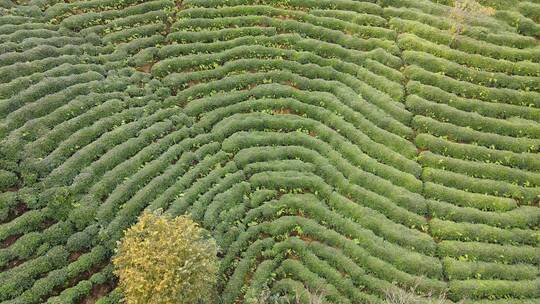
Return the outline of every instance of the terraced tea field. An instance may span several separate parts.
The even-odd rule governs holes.
[[[279,295],[323,286],[329,303],[385,303],[385,293],[391,286],[416,287],[417,293],[447,293],[448,303],[517,304],[540,303],[540,0],[479,0],[489,12],[467,15],[456,24],[454,1],[400,0],[361,1],[341,0],[0,0],[0,291],[0,303],[118,303],[122,297],[110,261],[122,232],[134,223],[141,211],[161,208],[173,216],[188,213],[214,236],[221,249],[219,287],[222,303],[252,303],[266,287]]]

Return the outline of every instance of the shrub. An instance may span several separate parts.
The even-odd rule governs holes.
[[[296,290],[292,291],[292,295],[285,295],[273,294],[266,286],[263,287],[259,296],[255,299],[249,300],[252,301],[248,304],[276,304],[280,303],[287,304],[299,304],[303,303],[312,304],[324,304],[329,302],[326,298],[326,292],[324,288],[320,288],[312,290],[310,289]]]
[[[6,189],[13,186],[17,183],[17,176],[13,173],[12,172],[0,169],[0,190]]]
[[[213,297],[212,291],[217,279],[217,247],[214,241],[207,238],[203,229],[187,216],[181,216],[171,219],[155,213],[145,212],[134,226],[126,230],[123,240],[119,244],[116,256],[112,259],[116,268],[115,273],[119,278],[119,285],[124,294],[126,300],[128,304],[149,303],[208,303]]]
[[[459,35],[463,31],[466,23],[469,23],[478,18],[492,15],[496,12],[493,8],[489,7],[485,7],[480,4],[476,1],[472,0],[454,0],[454,6],[450,13],[450,18],[453,22],[451,30],[452,34]]]
[[[390,304],[416,304],[423,303],[438,304],[442,304],[447,303],[445,291],[435,296],[433,292],[428,292],[427,294],[423,295],[418,294],[417,289],[420,283],[421,283],[421,279],[418,279],[415,284],[405,290],[394,285],[384,290],[385,296],[385,303]],[[460,304],[464,302],[462,301],[457,303]]]

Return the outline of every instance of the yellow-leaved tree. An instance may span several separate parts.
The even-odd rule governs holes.
[[[207,237],[207,232],[187,216],[179,216],[172,219],[165,216],[149,212],[144,212],[137,223],[125,231],[125,235],[119,243],[116,255],[112,260],[115,267],[115,273],[119,278],[119,285],[128,304],[182,304],[211,303],[215,297],[214,293],[218,269],[216,253],[217,249],[215,241]]]

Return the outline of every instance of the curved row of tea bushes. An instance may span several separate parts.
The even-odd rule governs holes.
[[[112,250],[97,246],[98,226],[89,224],[93,221],[87,218],[90,206],[77,207],[70,215],[62,204],[73,204],[72,198],[63,197],[62,191],[56,192],[61,183],[51,183],[51,194],[35,195],[41,184],[36,182],[41,178],[31,163],[55,149],[62,140],[78,129],[91,125],[97,119],[108,116],[124,107],[136,106],[136,102],[127,102],[123,105],[118,101],[126,99],[131,80],[116,76],[101,64],[110,49],[101,46],[92,36],[87,41],[79,36],[73,36],[68,32],[50,32],[58,27],[50,25],[36,26],[34,31],[29,25],[13,29],[4,28],[4,45],[11,51],[3,55],[4,60],[2,70],[8,85],[3,88],[4,107],[7,111],[2,120],[2,165],[17,173],[17,181],[13,189],[16,200],[7,209],[7,222],[1,224],[3,244],[0,255],[2,273],[6,282],[2,300],[12,303],[37,303],[52,296],[59,295],[60,299],[50,298],[54,303],[85,297],[92,292],[92,285],[99,284],[110,278],[110,269],[108,276],[100,276],[99,272],[106,264]],[[53,263],[43,258],[63,258]],[[52,132],[50,127],[56,125],[64,126]],[[42,140],[45,133],[53,136],[46,140]],[[60,295],[62,288],[72,292]],[[41,264],[33,263],[42,260]]]
[[[447,292],[451,301],[471,303],[526,303],[538,299],[538,221],[540,123],[538,41],[519,33],[534,33],[535,4],[515,4],[515,12],[498,5],[495,16],[473,20],[458,37],[450,33],[449,1],[388,0],[367,2],[344,0],[232,0],[82,1],[32,0],[26,5],[5,2],[9,15],[0,17],[0,44],[6,51],[0,58],[0,78],[7,83],[0,90],[0,156],[1,193],[0,198],[0,280],[6,283],[0,300],[9,303],[73,303],[86,301],[102,288],[105,293],[96,303],[120,303],[122,295],[115,285],[110,262],[117,241],[143,210],[163,209],[170,215],[189,213],[214,236],[223,255],[218,289],[225,304],[253,301],[265,290],[306,302],[310,291],[323,286],[331,303],[384,303],[385,292],[395,284],[406,289],[416,285],[418,294]],[[519,25],[507,23],[516,16]]]
[[[390,27],[400,32],[397,40],[404,63],[403,73],[407,80],[406,107],[413,113],[412,126],[416,133],[415,142],[419,150],[418,161],[422,166],[423,196],[427,198],[430,219],[428,223],[429,233],[438,243],[437,248],[448,284],[448,297],[455,302],[468,297],[467,303],[489,303],[506,302],[527,303],[538,298],[538,225],[540,214],[536,205],[540,195],[540,190],[536,181],[539,167],[538,145],[539,111],[538,80],[539,72],[538,53],[540,49],[537,42],[518,33],[524,28],[513,29],[506,24],[496,25],[508,11],[495,12],[495,18],[470,18],[460,34],[451,33],[454,21],[450,18],[451,3],[437,4],[427,1],[387,0],[385,11]]]

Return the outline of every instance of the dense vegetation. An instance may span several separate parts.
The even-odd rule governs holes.
[[[183,304],[192,304],[201,301],[208,303],[215,302],[216,293],[214,288],[217,280],[217,248],[214,240],[208,237],[206,232],[187,216],[183,215],[171,219],[154,213],[144,212],[136,224],[126,230],[125,235],[119,243],[117,251],[112,261],[116,268],[115,273],[119,279],[119,286],[128,304],[145,304],[149,303],[164,304],[174,303]]]
[[[385,294],[395,286],[421,294],[446,294],[449,301],[482,304],[540,304],[540,1],[494,0],[370,0],[0,0],[0,303],[118,303],[122,298],[111,260],[123,234],[145,210],[163,209],[169,217],[188,213],[215,238],[219,249],[218,289],[222,303],[254,303],[265,290],[277,295],[307,294],[322,287],[329,303],[384,303]]]

